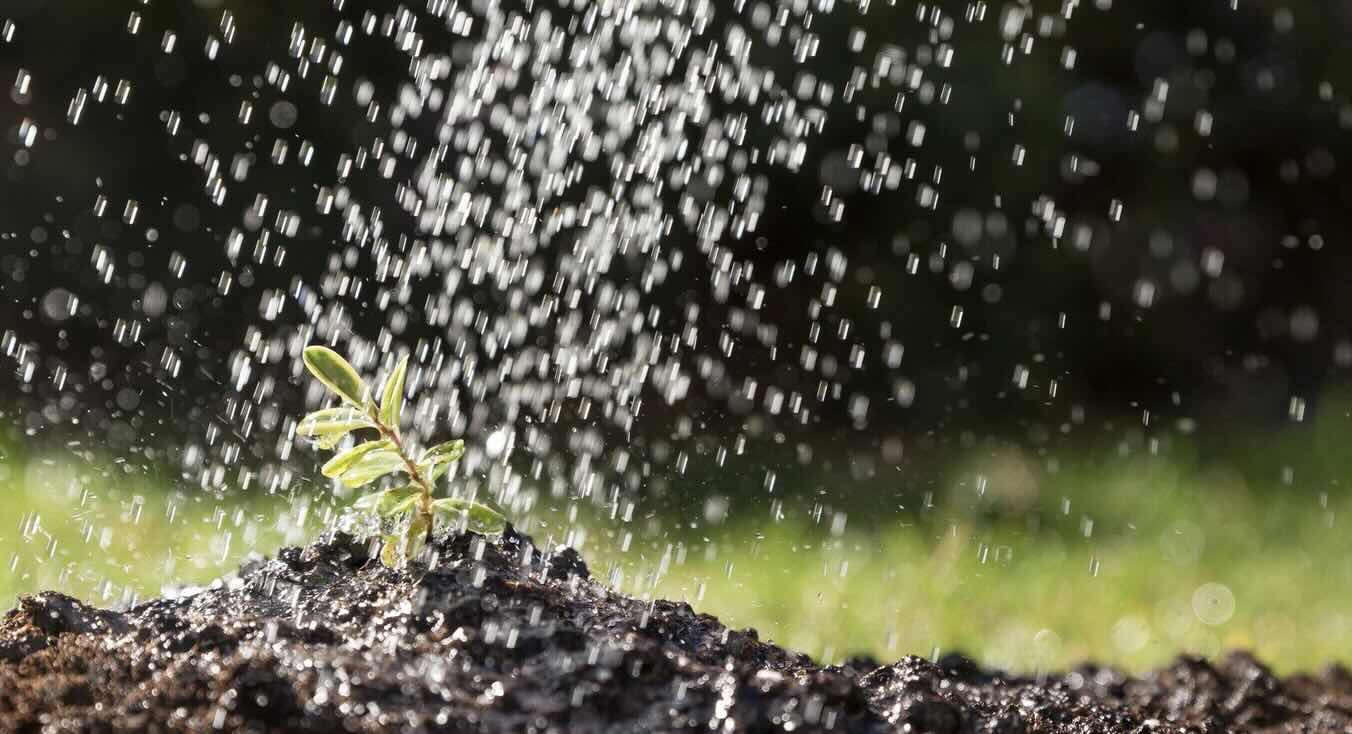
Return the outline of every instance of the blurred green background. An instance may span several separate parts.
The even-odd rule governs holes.
[[[878,508],[877,499],[895,492],[896,476],[841,480],[851,457],[845,451],[777,475],[784,502],[743,500],[745,479],[731,475],[725,487],[694,476],[686,499],[705,502],[702,510],[640,510],[624,523],[590,515],[589,505],[530,491],[513,513],[519,526],[543,544],[565,541],[582,549],[597,580],[630,595],[687,600],[697,609],[829,662],[862,652],[884,659],[961,650],[987,664],[1029,671],[1069,665],[1089,658],[1140,670],[1187,651],[1210,656],[1225,648],[1249,648],[1285,672],[1352,658],[1352,537],[1345,526],[1352,502],[1343,492],[1292,491],[1310,484],[1332,488],[1352,468],[1344,429],[1316,424],[1304,430],[1236,437],[1229,460],[1199,460],[1188,441],[1121,443],[1082,451],[1078,460],[1047,460],[1015,447],[968,450],[959,458],[936,459],[934,491],[893,508]],[[0,555],[0,605],[10,606],[15,596],[52,587],[108,607],[158,595],[165,584],[205,583],[234,568],[245,554],[305,542],[336,517],[334,499],[304,482],[288,497],[233,492],[228,500],[82,446],[32,453],[10,441],[0,456]],[[831,481],[846,491],[820,492]]]

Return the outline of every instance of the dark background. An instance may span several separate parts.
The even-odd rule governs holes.
[[[995,440],[1040,448],[1135,431],[1184,431],[1207,450],[1234,451],[1234,435],[1303,429],[1352,365],[1352,258],[1347,247],[1352,70],[1344,41],[1352,27],[1352,5],[1328,2],[1081,2],[1068,23],[1058,2],[991,4],[984,23],[962,23],[968,3],[925,4],[960,21],[947,39],[911,3],[878,4],[861,20],[850,6],[813,18],[821,51],[803,65],[786,48],[758,46],[752,61],[776,70],[784,85],[805,67],[822,78],[847,79],[852,67],[892,43],[949,97],[928,103],[914,89],[900,113],[887,116],[898,92],[892,86],[858,92],[867,115],[836,101],[800,172],[775,171],[760,231],[728,245],[767,275],[779,262],[834,248],[850,259],[839,305],[821,320],[828,332],[846,317],[875,339],[883,323],[907,347],[900,372],[875,365],[849,375],[846,391],[895,396],[899,377],[915,385],[915,401],[878,407],[866,426],[852,421],[844,399],[823,407],[799,434],[821,445],[903,439],[907,446],[967,448]],[[293,22],[329,34],[341,18],[359,18],[367,6],[300,2],[154,3],[11,0],[0,13],[16,23],[14,38],[0,45],[0,81],[32,72],[32,91],[0,96],[0,164],[0,329],[5,337],[0,393],[12,431],[56,439],[90,432],[111,446],[175,444],[238,421],[228,362],[260,317],[260,296],[317,282],[331,267],[339,219],[314,215],[315,189],[333,181],[337,156],[390,132],[385,121],[368,122],[350,92],[356,78],[370,79],[387,99],[407,72],[407,59],[359,39],[348,48],[339,105],[320,104],[317,78],[297,81],[295,94],[251,82],[273,61],[283,63]],[[227,255],[227,237],[259,193],[305,217],[295,236],[271,233],[286,250],[284,265]],[[658,441],[682,415],[712,437],[735,432],[750,411],[714,385],[673,409],[652,404],[640,443]],[[894,191],[864,192],[841,171],[851,145],[915,162],[917,176]],[[779,325],[782,344],[802,344],[821,282],[805,278],[771,297],[761,318]],[[198,139],[207,141],[228,169],[237,155],[251,161],[251,173],[218,207],[207,198],[201,169],[188,160]],[[749,347],[738,367],[788,389],[811,390],[816,380]],[[132,82],[131,103],[90,102],[79,125],[66,122],[75,89],[92,89],[98,77]],[[654,297],[675,303],[706,303],[708,275],[692,268]],[[228,7],[240,30],[214,62],[202,50]],[[371,175],[347,181],[366,200],[390,199],[394,187]],[[277,404],[297,401],[301,382],[291,365],[279,365]],[[1031,15],[1015,39],[1001,38],[999,17],[1014,7]],[[847,204],[838,222],[818,203],[825,183]],[[943,168],[937,207],[917,201],[937,165]],[[415,236],[392,206],[386,228],[400,244]],[[278,100],[295,104],[295,121],[279,127],[268,114]],[[357,304],[355,329],[379,327],[383,313]],[[289,163],[272,166],[267,156],[277,138],[289,142]],[[39,141],[29,149],[19,140],[24,119],[37,121]],[[99,247],[118,267],[107,282],[93,264]],[[240,439],[261,459],[273,449],[259,434]],[[444,29],[425,23],[428,44],[456,44]],[[294,162],[302,140],[318,151],[310,168]],[[861,53],[845,53],[855,27],[869,31]],[[741,11],[718,5],[720,23],[756,12],[749,2]],[[873,284],[884,292],[880,307],[870,310],[862,294]],[[120,220],[128,198],[141,202],[134,225]],[[244,100],[254,103],[253,124],[234,124]],[[728,310],[708,307],[702,317],[716,330]],[[74,317],[59,314],[66,291],[79,298]],[[183,115],[177,135],[165,134],[168,109]],[[923,147],[907,143],[914,123],[927,126]],[[139,36],[125,30],[132,9],[145,17]],[[1148,110],[1162,83],[1169,89],[1160,115]],[[947,68],[932,61],[946,44],[956,51]],[[165,30],[178,34],[174,52],[161,51]],[[103,217],[92,212],[99,193],[109,201]],[[1014,45],[1015,63],[1000,60],[1005,43]],[[691,238],[677,226],[672,247]]]

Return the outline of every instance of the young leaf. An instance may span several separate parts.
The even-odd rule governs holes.
[[[402,544],[402,537],[395,535],[382,535],[383,541],[380,557],[383,564],[389,568],[396,568],[400,565],[401,555],[400,545]]]
[[[381,562],[389,568],[397,568],[418,555],[425,543],[429,525],[427,518],[420,514],[412,518],[409,524],[400,535],[391,534],[383,535],[383,544],[381,554]]]
[[[466,520],[468,529],[485,534],[497,534],[504,531],[506,523],[504,516],[483,504],[455,498],[443,498],[432,501],[433,512],[449,522],[458,522],[463,516]]]
[[[361,512],[375,512],[385,493],[371,493],[362,496],[353,502],[352,509]]]
[[[390,444],[385,440],[376,440],[363,443],[348,449],[336,455],[323,465],[321,472],[324,476],[331,478],[344,474],[369,454],[375,451],[385,449]]]
[[[386,380],[379,412],[380,421],[392,429],[397,429],[400,421],[404,399],[404,389],[406,373],[409,358],[406,354],[398,363],[394,370]]]
[[[424,451],[419,461],[419,469],[428,474],[428,482],[434,482],[447,472],[452,464],[462,458],[465,450],[463,440],[453,440],[432,447]]]
[[[405,550],[409,558],[415,557],[425,542],[430,528],[430,519],[425,515],[417,514],[411,520],[405,534],[406,540]]]
[[[304,350],[303,360],[308,370],[324,385],[354,406],[361,407],[366,399],[367,388],[354,368],[340,355],[327,347],[319,346],[309,346]]]
[[[353,505],[354,509],[371,512],[386,517],[403,513],[409,511],[417,501],[421,492],[417,485],[405,485],[405,486],[365,495],[357,500]]]
[[[364,454],[344,471],[339,478],[346,487],[352,488],[364,485],[385,475],[401,469],[405,467],[403,459],[398,452],[392,449],[383,447]]]
[[[314,444],[320,449],[329,450],[333,449],[342,441],[346,434],[340,433],[334,433],[328,435],[317,437]]]
[[[316,411],[303,418],[297,428],[297,433],[302,436],[313,437],[320,437],[334,435],[344,435],[350,431],[374,426],[363,414],[349,407],[339,407]]]

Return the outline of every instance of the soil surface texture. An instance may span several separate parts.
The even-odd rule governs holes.
[[[1034,679],[986,671],[956,656],[935,663],[913,656],[888,665],[860,658],[840,667],[821,667],[807,657],[761,641],[753,630],[731,630],[680,602],[632,600],[595,582],[576,551],[538,549],[528,537],[509,531],[498,539],[458,534],[435,543],[426,561],[395,572],[372,558],[368,545],[340,533],[244,566],[237,575],[188,596],[151,601],[124,612],[102,611],[53,592],[25,598],[0,621],[0,731],[438,731],[465,732],[906,732],[1013,734],[1031,732],[1352,732],[1352,674],[1341,668],[1281,680],[1251,657],[1236,653],[1215,664],[1191,657],[1139,678],[1092,665]]]

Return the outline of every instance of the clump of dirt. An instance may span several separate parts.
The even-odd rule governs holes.
[[[457,534],[435,544],[427,561],[396,572],[373,560],[368,545],[341,533],[245,566],[238,575],[187,597],[152,601],[122,613],[97,610],[54,592],[26,598],[0,622],[0,731],[357,731],[546,732],[791,731],[980,733],[1061,732],[1352,732],[1352,675],[1342,669],[1282,680],[1251,658],[1237,653],[1216,664],[1189,658],[1142,678],[1088,665],[1061,675],[1032,679],[986,671],[956,656],[933,663],[913,656],[886,666],[862,658],[840,667],[821,667],[805,656],[760,641],[753,630],[731,630],[682,603],[638,600],[613,593],[591,579],[584,561],[570,549],[542,550],[511,529],[499,539]]]

